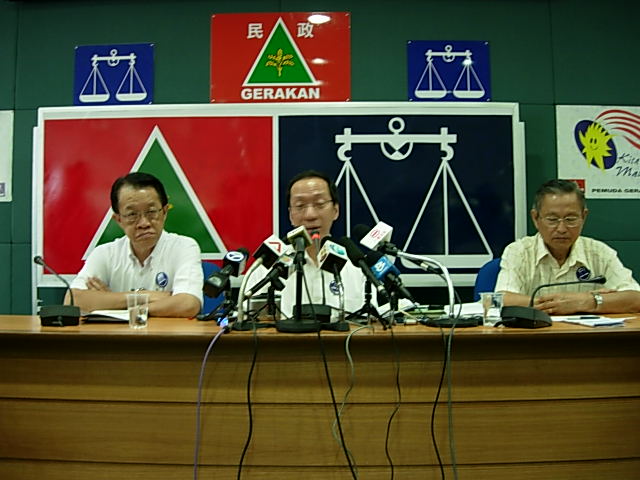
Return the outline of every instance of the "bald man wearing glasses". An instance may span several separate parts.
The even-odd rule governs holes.
[[[600,313],[620,313],[640,311],[640,286],[634,279],[630,270],[624,267],[614,250],[602,242],[581,235],[588,211],[583,193],[574,182],[562,180],[552,180],[542,185],[536,193],[534,205],[530,213],[532,220],[538,231],[536,235],[523,238],[507,246],[502,256],[501,268],[494,291],[504,291],[504,305],[528,305],[531,295],[537,286],[544,284],[585,280],[599,276],[607,277],[603,289],[592,283],[551,287],[541,290],[534,302],[535,307],[551,315],[563,315],[586,312]]]
[[[83,312],[108,309],[126,309],[126,294],[133,290],[149,294],[149,316],[193,317],[201,310],[203,277],[199,245],[191,238],[164,231],[164,226],[168,211],[168,198],[161,182],[151,174],[135,172],[117,179],[112,185],[111,192],[112,217],[124,232],[125,236],[97,247],[91,252],[83,267],[71,284],[75,302]]]

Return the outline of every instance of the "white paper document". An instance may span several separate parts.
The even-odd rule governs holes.
[[[625,318],[613,318],[595,315],[583,315],[557,316],[550,316],[554,322],[561,322],[572,323],[581,325],[594,327],[603,326],[620,326],[624,324]]]
[[[128,310],[96,310],[89,313],[85,315],[85,322],[128,322],[129,319]]]
[[[454,304],[454,315],[458,315],[459,311],[461,316],[474,315],[483,315],[483,308],[481,302],[471,302],[473,303]],[[449,305],[445,305],[444,308],[446,314],[449,314]]]

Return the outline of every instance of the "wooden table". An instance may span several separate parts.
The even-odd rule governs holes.
[[[198,378],[203,354],[219,327],[193,320],[152,318],[146,331],[133,331],[126,325],[88,325],[41,328],[37,316],[1,316],[0,321],[0,479],[192,479]],[[452,348],[452,411],[458,475],[459,479],[640,479],[640,316],[617,328],[593,328],[564,324],[538,330],[471,328],[455,330]],[[257,340],[257,358],[251,386],[253,436],[244,460],[242,479],[317,480],[352,478],[343,453],[331,432],[334,415],[317,334],[284,334],[262,329],[255,338],[251,332],[235,332],[221,336],[211,353],[205,373],[201,424],[200,479],[235,479],[248,430],[247,380]],[[349,341],[355,365],[355,383],[342,416],[345,442],[352,453],[360,479],[382,480],[392,478],[384,447],[387,424],[397,400],[395,349],[400,357],[399,375],[402,401],[390,428],[389,449],[396,479],[440,479],[440,471],[430,436],[430,417],[442,369],[443,339],[440,330],[421,326],[397,326],[392,333],[377,327],[356,332]],[[321,332],[336,398],[340,402],[350,382],[344,333]],[[453,477],[450,461],[445,384],[436,413],[435,431],[448,479]]]

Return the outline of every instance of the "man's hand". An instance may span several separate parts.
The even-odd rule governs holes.
[[[103,291],[110,292],[111,290],[108,285],[98,278],[96,277],[91,277],[87,280],[86,285],[88,290]]]
[[[567,292],[563,293],[556,293],[537,297],[534,303],[534,307],[545,312],[550,315],[566,315],[581,312],[588,312],[593,311],[595,304],[593,296],[590,292],[574,292],[572,293]]]

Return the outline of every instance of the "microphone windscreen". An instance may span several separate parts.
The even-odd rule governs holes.
[[[589,282],[594,283],[601,284],[605,284],[606,282],[606,277],[601,275],[599,276],[597,276],[589,280]]]
[[[44,266],[44,262],[42,257],[39,255],[35,255],[33,259],[34,263],[38,264],[39,265]]]
[[[383,254],[379,252],[374,250],[370,250],[370,251],[366,253],[365,258],[366,264],[370,267],[374,266],[383,255]]]
[[[369,227],[363,224],[358,224],[353,227],[353,232],[352,236],[355,241],[359,242],[371,231],[371,227]]]
[[[334,240],[331,235],[330,235],[323,237],[320,242],[320,245],[323,246],[328,241],[333,241],[334,243],[338,243],[338,241]]]
[[[337,243],[341,244],[345,249],[350,260],[356,266],[360,261],[364,259],[364,254],[354,242],[347,236],[343,236]]]

